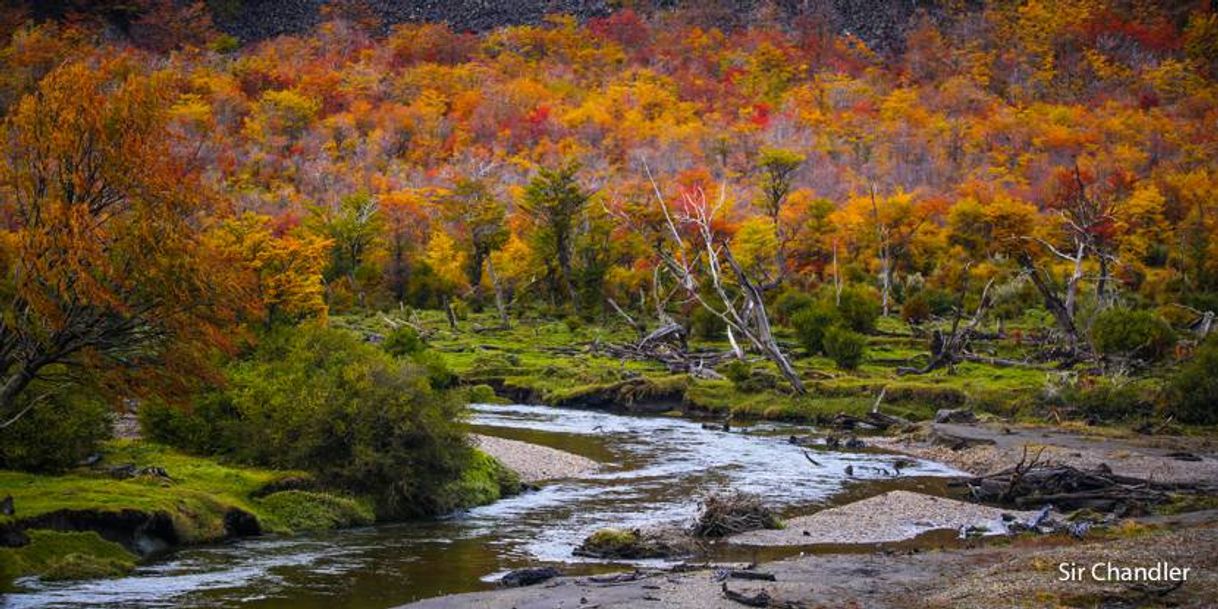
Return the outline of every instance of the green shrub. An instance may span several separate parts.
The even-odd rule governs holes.
[[[354,499],[318,492],[295,490],[288,490],[274,493],[258,500],[264,512],[268,514],[281,526],[293,532],[326,530],[371,524],[374,520],[372,512]]]
[[[1166,410],[1182,422],[1196,424],[1218,424],[1218,335],[1211,335],[1198,349],[1193,359],[1181,365],[1171,380],[1167,393],[1168,401]]]
[[[282,469],[301,469],[313,472],[322,483],[375,499],[378,513],[388,517],[410,516],[437,512],[440,490],[461,476],[473,457],[460,425],[464,409],[453,396],[436,392],[433,372],[410,360],[398,360],[347,332],[312,325],[278,330],[265,338],[252,355],[227,367],[227,387],[201,397],[192,415],[206,418],[200,427],[211,430],[215,450],[241,462]]]
[[[874,332],[877,321],[881,313],[881,305],[879,297],[874,289],[861,286],[847,286],[842,291],[840,298],[837,302],[837,310],[844,324],[855,332],[866,333]]]
[[[813,296],[805,292],[792,288],[782,292],[774,302],[773,308],[775,320],[779,323],[785,325],[790,325],[792,319],[795,314],[801,310],[814,304],[816,300]]]
[[[503,497],[518,494],[523,490],[523,486],[517,474],[489,455],[480,451],[474,451],[470,464],[460,478],[451,482],[441,489],[437,496],[437,511],[446,512],[464,507],[489,504]]]
[[[1175,335],[1169,324],[1151,311],[1110,308],[1098,314],[1092,325],[1091,334],[1094,347],[1103,356],[1135,357],[1152,361],[1160,360],[1169,353],[1175,342]]]
[[[824,337],[824,343],[826,354],[833,359],[839,368],[848,370],[857,368],[861,362],[864,354],[866,341],[864,336],[858,333],[842,327],[834,326],[827,330]]]
[[[729,380],[734,384],[739,384],[747,380],[752,374],[752,366],[745,361],[734,359],[719,367],[719,371]]]
[[[929,320],[932,313],[929,300],[924,292],[919,292],[906,299],[901,308],[901,316],[902,320],[911,325],[919,325]]]
[[[11,425],[0,430],[0,468],[39,472],[59,472],[74,466],[87,456],[97,451],[101,442],[109,438],[111,433],[112,414],[107,404],[86,388],[74,386],[59,389],[31,408]],[[45,388],[36,383],[23,392],[14,408],[14,413],[22,410]]]
[[[802,309],[794,314],[791,320],[791,324],[801,345],[811,354],[817,354],[824,351],[824,337],[827,330],[840,322],[840,316],[831,303],[822,301],[813,304]]]
[[[451,300],[450,305],[454,316],[457,320],[462,321],[468,320],[470,313],[470,305],[463,300],[464,299],[456,298]]]
[[[159,443],[177,447],[193,453],[210,454],[224,450],[222,425],[240,425],[238,414],[230,409],[230,405],[222,393],[206,393],[195,400],[188,409],[158,401],[152,401],[142,404],[138,413],[142,433],[144,437]]]
[[[689,326],[689,333],[692,338],[704,340],[715,340],[722,339],[726,334],[727,325],[719,316],[702,306],[698,306],[690,313]]]
[[[490,403],[496,403],[500,400],[495,391],[490,385],[480,384],[469,387],[466,391],[466,399],[472,403],[479,403],[483,404]]]
[[[567,329],[571,333],[576,333],[584,327],[585,323],[578,315],[568,315],[562,320]]]
[[[1072,418],[1102,422],[1120,422],[1127,421],[1151,414],[1154,410],[1153,395],[1148,391],[1134,384],[1116,384],[1103,379],[1094,379],[1084,383],[1074,383],[1062,389],[1058,394],[1042,398],[1042,405],[1059,408]]]
[[[423,351],[413,355],[410,359],[425,370],[428,381],[433,389],[440,390],[451,388],[455,386],[458,380],[457,376],[449,367],[447,361],[441,354],[431,351]]]
[[[412,355],[421,352],[426,349],[426,345],[415,329],[408,326],[402,326],[395,329],[386,336],[381,346],[389,354],[400,357]]]

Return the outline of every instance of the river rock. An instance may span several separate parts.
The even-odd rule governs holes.
[[[611,559],[631,559],[664,558],[695,553],[698,548],[698,543],[681,531],[604,528],[595,532],[584,540],[572,553],[577,556]]]
[[[936,412],[933,422],[942,424],[947,423],[972,423],[976,422],[977,418],[971,409],[941,409]]]
[[[499,581],[499,585],[503,587],[521,587],[534,585],[551,579],[560,575],[560,573],[556,568],[550,567],[542,567],[538,568],[525,568],[512,571],[503,576]]]

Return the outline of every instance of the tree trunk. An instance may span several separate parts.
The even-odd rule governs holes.
[[[1020,262],[1041,295],[1047,309],[1053,316],[1066,341],[1066,346],[1070,354],[1076,353],[1077,349],[1078,335],[1072,312],[1068,305],[1063,302],[1046,282],[1029,255],[1025,253],[1020,256]]]
[[[840,306],[840,299],[843,287],[841,282],[838,265],[838,245],[836,240],[834,240],[833,247],[833,272],[835,296],[835,306]]]
[[[565,291],[569,302],[574,304],[576,300],[574,288],[571,279],[571,255],[568,235],[560,232],[556,236],[557,255],[558,259],[559,269],[561,276],[560,282]]]
[[[747,315],[753,319],[754,340],[765,356],[776,364],[782,374],[797,394],[801,395],[806,394],[806,389],[801,379],[774,338],[764,303],[764,296],[756,284],[749,279],[729,249],[726,245],[722,248],[724,256],[735,275],[748,304],[749,309]]]
[[[446,294],[442,298],[442,304],[445,310],[448,323],[453,331],[457,331],[458,329],[457,319],[450,299]]]
[[[496,272],[495,272],[492,259],[488,256],[486,260],[487,275],[491,281],[494,294],[495,304],[501,323],[504,329],[511,328],[510,319],[505,306],[501,289]]]
[[[892,280],[891,267],[891,260],[889,254],[887,245],[886,244],[881,247],[881,268],[880,275],[882,291],[882,315],[887,318],[890,313],[890,297]]]
[[[1107,254],[1097,248],[1097,255],[1099,263],[1099,276],[1097,280],[1096,289],[1097,306],[1101,310],[1105,309],[1109,306],[1110,302],[1108,285],[1109,281],[1109,262]]]

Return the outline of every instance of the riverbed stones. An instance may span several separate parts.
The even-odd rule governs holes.
[[[596,470],[598,466],[597,462],[587,458],[567,452],[539,445],[485,435],[472,435],[473,441],[477,447],[499,460],[503,465],[516,472],[523,483],[533,483],[547,480],[576,477]]]

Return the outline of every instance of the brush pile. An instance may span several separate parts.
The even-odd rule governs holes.
[[[1026,449],[1023,458],[1013,467],[983,476],[963,480],[956,484],[967,486],[973,498],[980,502],[1001,504],[1029,508],[1051,505],[1062,512],[1087,508],[1103,512],[1142,513],[1151,505],[1169,500],[1168,490],[1184,490],[1175,485],[1168,485],[1114,474],[1107,466],[1102,464],[1092,469],[1085,469],[1042,461],[1040,452],[1028,460]]]
[[[747,531],[762,529],[781,529],[782,523],[775,513],[766,506],[758,496],[742,493],[732,494],[713,494],[704,499],[699,516],[689,532],[694,536],[701,538],[720,538]]]

